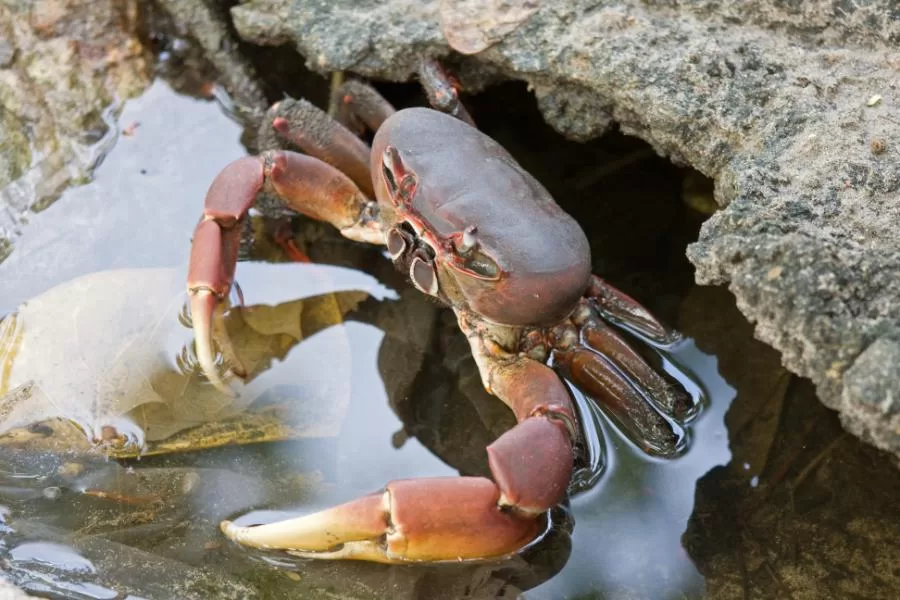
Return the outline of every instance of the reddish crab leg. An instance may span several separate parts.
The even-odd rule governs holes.
[[[324,161],[349,177],[363,193],[370,197],[374,195],[372,179],[369,168],[370,150],[366,144],[351,132],[312,104],[304,100],[286,99],[274,105],[267,111],[265,123],[271,123],[271,127],[282,137],[298,147],[305,153]]]
[[[188,276],[188,286],[198,359],[205,374],[214,385],[223,391],[231,392],[217,373],[213,348],[213,316],[216,309],[227,295],[233,282],[242,224],[259,191],[270,192],[282,199],[289,208],[313,218],[331,223],[346,237],[358,241],[383,243],[383,236],[374,216],[375,207],[345,175],[318,159],[287,151],[276,151],[236,160],[225,167],[214,180],[207,193],[202,217],[194,232]],[[227,345],[228,341],[220,338],[220,344]],[[236,373],[242,375],[237,364]]]
[[[371,131],[377,131],[385,120],[397,110],[372,87],[359,81],[352,80],[344,83],[333,93],[338,107],[337,121],[346,127],[362,133],[366,127]]]
[[[429,102],[433,108],[462,120],[470,125],[475,126],[474,121],[459,99],[456,87],[439,62],[433,59],[426,59],[421,62],[418,71],[420,81],[428,97]]]
[[[612,328],[597,317],[589,306],[583,303],[576,312],[573,320],[581,329],[582,340],[586,345],[607,357],[631,379],[633,383],[643,389],[646,396],[656,402],[663,411],[679,419],[686,417],[694,406],[694,400],[679,383],[665,379]]]
[[[240,527],[225,521],[221,528],[228,538],[249,546],[285,550],[294,555],[332,559],[359,559],[390,563],[494,558],[513,554],[535,538],[540,532],[539,516],[563,499],[572,471],[572,429],[575,425],[571,403],[563,383],[548,367],[524,358],[506,356],[502,362],[491,354],[482,354],[479,361],[489,368],[494,392],[512,407],[520,422],[487,448],[489,465],[495,481],[478,477],[415,479],[390,482],[381,494],[371,495],[312,515],[256,527]]]
[[[606,357],[585,348],[576,347],[570,350],[554,352],[554,356],[560,366],[571,378],[576,385],[605,408],[628,434],[629,438],[651,455],[673,457],[683,450],[685,438],[684,432],[678,424],[663,417],[644,397],[621,371]]]
[[[594,275],[591,280],[589,287],[585,295],[596,302],[601,313],[615,321],[622,324],[659,345],[670,345],[679,339],[680,335],[664,325],[657,319],[644,307],[628,295]]]

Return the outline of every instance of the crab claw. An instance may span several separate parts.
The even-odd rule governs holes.
[[[572,446],[565,427],[544,416],[528,418],[502,436],[488,448],[489,464],[496,481],[481,477],[455,477],[400,480],[389,483],[383,491],[310,515],[254,527],[242,527],[226,520],[220,525],[223,533],[234,541],[247,546],[271,550],[284,550],[295,556],[326,559],[353,559],[387,563],[430,562],[501,558],[517,552],[541,534],[542,524],[538,518],[560,501],[565,494],[572,467]]]
[[[209,290],[201,289],[192,293],[190,297],[190,303],[196,351],[198,361],[203,372],[214,387],[227,394],[234,395],[233,390],[223,381],[218,372],[212,335],[212,321],[216,306],[220,300]]]
[[[215,319],[217,311],[226,301],[234,279],[242,228],[248,211],[262,190],[272,193],[285,203],[286,207],[311,217],[331,223],[347,238],[378,243],[383,241],[383,234],[374,215],[375,207],[350,179],[321,160],[287,151],[276,151],[236,160],[225,167],[212,182],[205,199],[203,215],[194,232],[188,275],[188,286],[197,355],[202,371],[213,385],[227,394],[235,394],[218,373],[216,361],[216,345],[221,350],[232,372],[241,377],[246,374],[235,353],[220,320]]]
[[[370,495],[321,512],[271,524],[254,527],[240,527],[226,521],[220,525],[226,536],[243,545],[266,549],[282,549],[295,556],[328,559],[352,559],[386,563],[457,560],[498,557],[513,553],[533,539],[539,531],[539,523],[533,519],[523,519],[502,510],[498,504],[500,493],[495,484],[486,478],[460,477],[401,480],[389,483],[382,493]]]

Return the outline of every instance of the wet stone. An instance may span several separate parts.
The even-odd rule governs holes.
[[[675,164],[690,166],[713,179],[719,211],[709,219],[688,252],[700,284],[728,284],[743,315],[756,324],[756,336],[781,352],[787,368],[814,381],[820,398],[828,406],[864,421],[869,440],[900,455],[896,426],[881,413],[861,410],[856,394],[845,394],[845,372],[873,341],[887,331],[900,336],[900,243],[896,234],[900,165],[896,145],[870,142],[899,138],[896,44],[900,30],[891,2],[848,3],[825,0],[743,2],[735,0],[717,3],[637,1],[548,3],[500,28],[489,13],[480,22],[465,18],[448,3],[389,0],[373,5],[352,1],[244,0],[230,11],[237,32],[244,40],[261,45],[291,42],[317,72],[346,70],[368,77],[398,81],[410,80],[421,57],[447,57],[457,68],[464,91],[477,92],[482,85],[502,80],[526,81],[548,123],[563,135],[580,140],[601,135],[612,121],[626,134],[640,137]],[[900,398],[900,379],[894,378],[890,394]]]
[[[894,396],[890,382],[900,380],[900,343],[883,338],[876,341],[861,354],[851,368],[847,370],[845,377],[845,392],[848,397],[871,409],[876,410],[886,415],[897,415],[900,411],[900,397]]]
[[[842,414],[842,421],[847,429],[866,440],[870,440],[880,446],[892,447],[900,445],[900,397],[897,393],[896,382],[900,381],[900,343],[892,339],[880,338],[868,347],[847,371],[844,380],[843,403],[846,408]],[[872,427],[872,422],[877,420],[886,422],[889,427]]]
[[[0,6],[0,261],[4,258],[29,210],[38,210],[51,204],[67,185],[89,176],[106,147],[97,140],[108,141],[103,135],[109,124],[104,122],[105,112],[116,103],[134,96],[145,88],[151,75],[150,55],[139,39],[139,14],[137,0],[71,0],[67,2],[42,0],[34,2],[7,2]],[[91,136],[91,130],[101,131],[100,136]]]

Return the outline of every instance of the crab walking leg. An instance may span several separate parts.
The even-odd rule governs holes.
[[[570,399],[564,385],[550,368],[526,358],[498,354],[478,338],[473,347],[479,354],[479,365],[486,365],[492,391],[512,408],[520,422],[487,448],[489,466],[494,480],[478,477],[429,478],[393,481],[379,494],[367,496],[315,514],[255,527],[239,527],[228,521],[221,524],[224,534],[238,543],[254,547],[285,550],[294,555],[328,559],[357,559],[391,563],[476,559],[500,557],[515,553],[541,533],[538,517],[563,499],[572,473],[574,418]]]
[[[418,71],[420,81],[428,97],[429,102],[433,108],[459,119],[475,127],[474,121],[464,106],[459,100],[456,87],[439,62],[433,59],[425,59],[420,64]]]
[[[230,390],[217,373],[213,343],[213,315],[227,296],[234,279],[242,225],[259,192],[266,191],[279,197],[289,208],[313,218],[331,223],[348,239],[383,244],[383,235],[375,217],[377,207],[345,176],[334,168],[315,158],[287,151],[271,151],[256,157],[245,157],[228,164],[214,180],[206,194],[203,215],[194,232],[188,275],[188,288],[197,354],[200,365],[210,382],[228,394]],[[222,339],[220,343],[227,346],[228,340]],[[242,375],[238,365],[237,374]]]
[[[675,457],[684,449],[686,439],[684,430],[680,426],[657,411],[615,364],[606,357],[586,348],[576,346],[568,350],[554,352],[554,356],[561,369],[571,378],[575,385],[603,407],[625,431],[629,438],[649,454],[662,457]]]
[[[273,129],[280,137],[296,146],[305,153],[327,163],[348,176],[363,193],[370,197],[374,195],[372,179],[369,166],[370,152],[368,145],[326,113],[305,100],[286,99],[273,105],[267,112],[263,121],[260,139],[265,141],[270,137],[268,129]]]
[[[665,346],[680,340],[680,334],[668,328],[657,319],[644,307],[631,297],[595,275],[591,279],[589,287],[585,295],[595,301],[601,313],[615,321],[624,325],[656,344]]]
[[[664,412],[679,419],[686,418],[695,406],[693,398],[678,382],[668,380],[661,375],[612,328],[596,316],[594,311],[587,302],[583,301],[573,315],[573,322],[579,326],[583,343],[610,359],[637,386],[645,392],[645,396],[655,401]]]
[[[377,131],[385,120],[397,111],[387,100],[372,87],[359,81],[351,80],[344,83],[335,90],[333,103],[338,107],[337,116],[337,121],[344,126],[360,134],[367,128],[371,131]]]

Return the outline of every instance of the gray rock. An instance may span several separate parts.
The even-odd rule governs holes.
[[[263,92],[258,84],[254,70],[240,54],[236,40],[228,29],[225,16],[214,2],[201,0],[188,2],[181,0],[158,0],[158,5],[172,17],[175,28],[193,40],[203,51],[204,58],[209,61],[219,74],[219,79],[234,100],[234,105],[230,107],[239,117],[251,122],[256,122],[268,106]]]
[[[846,428],[864,440],[878,440],[884,436],[884,431],[893,432],[895,437],[900,430],[900,399],[897,395],[897,383],[900,379],[900,343],[883,337],[871,344],[856,360],[844,375],[843,404],[844,408],[843,421]]]
[[[114,139],[111,116],[118,102],[136,95],[144,89],[152,74],[151,56],[138,39],[139,9],[137,0],[10,0],[0,4],[0,262],[7,256],[17,231],[26,220],[28,212],[41,210],[53,202],[67,185],[87,177]]]
[[[900,39],[900,8],[888,0],[857,3],[829,0],[740,2],[575,0],[546,3],[495,44],[460,62],[464,85],[496,78],[527,81],[547,121],[563,134],[578,140],[600,135],[613,121],[625,132],[645,139],[658,153],[715,179],[719,210],[703,227],[699,241],[687,248],[701,284],[728,284],[745,316],[756,325],[756,336],[781,351],[786,367],[813,380],[823,403],[840,411],[846,427],[878,446],[900,454],[900,437],[895,414],[880,409],[886,398],[900,398],[900,378],[881,361],[895,357],[900,335],[900,237],[895,226],[900,220],[900,132],[897,43]],[[244,0],[231,11],[238,35],[257,44],[293,43],[315,71],[347,70],[375,78],[406,81],[420,58],[452,53],[441,28],[442,2],[327,0]]]
[[[0,598],[7,600],[27,600],[37,598],[37,597],[29,595],[22,591],[11,583],[7,581],[0,575]]]

